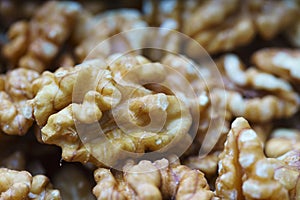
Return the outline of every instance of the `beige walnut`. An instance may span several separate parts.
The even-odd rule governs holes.
[[[83,62],[82,61],[88,56],[89,59],[94,58],[105,57],[111,54],[116,53],[123,52],[123,50],[131,50],[136,48],[140,48],[140,45],[143,39],[143,34],[125,34],[120,37],[115,37],[111,42],[113,43],[106,42],[102,44],[101,48],[97,48],[97,45],[114,35],[121,32],[136,28],[142,28],[147,26],[146,22],[143,21],[141,14],[137,10],[131,9],[122,9],[120,10],[108,11],[104,13],[98,15],[92,16],[89,14],[85,14],[80,21],[79,25],[76,27],[75,34],[73,37],[74,42],[78,45],[76,45],[75,53],[79,61]]]
[[[25,105],[27,100],[34,97],[33,91],[33,87],[32,83],[35,79],[39,77],[38,73],[32,70],[26,69],[15,69],[2,76],[0,83],[1,87],[0,92],[0,126],[2,131],[7,134],[12,135],[22,135],[26,134],[28,130],[31,126],[33,122],[29,115],[30,111]]]
[[[259,50],[252,55],[252,60],[255,65],[262,70],[275,75],[283,78],[293,83],[298,84],[300,83],[300,50],[296,49],[282,48],[266,48]]]
[[[279,128],[273,131],[269,139],[266,143],[265,150],[267,156],[270,157],[278,157],[292,150],[296,150],[300,148],[300,131],[295,129]]]
[[[175,198],[179,200],[186,199],[212,199],[214,195],[212,191],[209,190],[209,187],[203,173],[197,170],[193,170],[184,165],[180,165],[179,163],[170,163],[167,159],[163,159],[152,162],[146,160],[140,161],[137,165],[129,161],[123,168],[124,172],[113,174],[110,170],[102,168],[97,169],[94,174],[97,184],[92,191],[98,200],[107,199],[170,199]]]
[[[269,73],[264,72],[252,67],[245,69],[243,64],[236,55],[230,54],[226,54],[219,62],[219,68],[224,77],[227,108],[227,110],[235,116],[241,116],[246,118],[252,122],[267,122],[273,119],[288,117],[293,115],[298,111],[299,103],[299,96],[288,82]],[[218,92],[223,92],[219,90]]]
[[[53,189],[51,184],[49,180],[46,176],[42,175],[37,175],[32,177],[30,173],[26,171],[18,171],[12,170],[5,168],[0,168],[0,200],[18,200],[22,199],[27,200],[36,200],[40,199],[51,200],[59,200],[61,199],[59,190]]]
[[[144,57],[129,55],[119,59],[118,55],[110,56],[106,61],[100,60],[89,60],[73,68],[67,67],[58,69],[55,73],[45,72],[34,83],[35,98],[28,102],[29,108],[33,109],[32,116],[42,128],[41,133],[41,138],[44,143],[59,145],[62,149],[62,158],[69,161],[91,162],[98,166],[111,165],[128,155],[123,152],[142,153],[149,151],[165,151],[164,147],[171,148],[180,142],[182,144],[191,140],[188,132],[192,123],[192,118],[187,105],[175,96],[153,91],[142,86],[148,82],[155,82],[159,83],[165,79],[166,73],[161,63],[152,63]],[[97,129],[97,124],[101,126],[101,130]]]
[[[299,160],[299,154],[295,153],[288,153],[281,158],[276,159],[272,158],[268,158],[264,155],[262,143],[259,139],[255,132],[244,118],[237,118],[232,124],[232,126],[227,138],[224,151],[220,154],[219,169],[219,175],[216,181],[216,195],[224,199],[288,199],[299,198],[295,196],[298,190],[299,166],[294,166]]]
[[[40,6],[30,21],[21,21],[17,22],[11,26],[7,34],[10,41],[3,48],[3,55],[9,62],[12,67],[20,67],[30,69],[41,72],[50,67],[49,66],[63,46],[65,42],[70,36],[76,22],[77,17],[82,7],[77,2],[62,2],[50,1]]]

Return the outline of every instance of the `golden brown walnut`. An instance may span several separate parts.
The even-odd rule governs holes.
[[[300,50],[296,49],[280,48],[267,48],[259,50],[253,54],[252,59],[253,63],[259,68],[262,70],[275,75],[283,78],[294,83],[300,83]]]
[[[0,168],[0,200],[17,200],[21,199],[28,200],[36,200],[40,199],[51,200],[59,200],[61,199],[59,191],[52,188],[52,186],[48,178],[43,175],[37,175],[33,177],[26,171],[18,171],[12,170],[5,168]]]
[[[300,149],[300,131],[295,129],[291,129],[279,128],[280,129],[275,129],[271,134],[270,139],[266,142],[265,151],[267,156],[270,157],[278,157],[288,152],[288,151]]]
[[[263,72],[252,67],[247,69],[244,66],[237,56],[232,54],[226,54],[220,61],[220,69],[223,74],[226,88],[227,108],[234,116],[242,116],[253,122],[266,122],[278,118],[288,117],[297,112],[299,105],[299,97],[290,84],[286,81],[271,74]]]
[[[255,132],[244,118],[237,118],[232,124],[231,131],[229,132],[224,151],[220,154],[219,169],[219,176],[216,181],[216,195],[224,199],[287,199],[294,198],[298,188],[299,166],[298,168],[293,165],[299,161],[299,155],[292,158],[290,155],[280,159],[268,158],[265,157],[262,144]]]
[[[92,193],[92,183],[89,179],[84,170],[83,170],[79,167],[71,165],[65,163],[55,174],[53,178],[53,185],[60,191],[62,199],[83,200],[90,200],[95,199],[95,198]]]
[[[17,22],[8,30],[8,37],[11,41],[5,45],[3,49],[3,55],[13,67],[20,67],[30,69],[41,72],[48,68],[65,42],[69,37],[75,24],[77,16],[81,9],[80,5],[75,2],[65,2],[49,1],[41,6],[33,17],[29,22],[23,21]]]
[[[134,163],[129,162],[123,167],[124,172],[122,173],[113,174],[110,170],[102,168],[97,169],[94,174],[97,184],[92,191],[98,200],[107,199],[170,199],[174,198],[179,200],[188,199],[212,199],[214,195],[212,191],[210,191],[206,180],[204,177],[203,173],[197,170],[193,170],[184,165],[180,165],[179,163],[171,163],[165,159],[152,162],[144,160],[135,165]]]
[[[11,71],[10,71],[4,76],[2,78],[3,81],[1,85],[0,98],[0,122],[1,130],[5,133],[11,135],[24,135],[28,130],[31,126],[34,121],[30,119],[30,112],[25,105],[27,100],[33,98],[32,83],[39,75],[37,72],[31,70],[25,69],[16,69]]]
[[[288,26],[292,24],[297,17],[296,13],[297,9],[295,4],[291,1],[271,1],[265,0],[259,1],[256,0],[252,1],[248,1],[248,6],[252,16],[257,31],[264,39],[269,40],[273,38],[281,32],[287,29]]]
[[[166,75],[164,69],[160,63],[151,63],[145,58],[141,56],[126,56],[112,62],[113,56],[107,60],[108,64],[100,60],[89,60],[73,68],[60,68],[54,73],[44,72],[42,76],[34,82],[35,98],[27,103],[33,107],[33,117],[42,128],[41,135],[43,142],[50,144],[56,144],[62,148],[62,158],[68,161],[79,161],[85,163],[89,161],[99,166],[106,164],[112,164],[119,159],[126,156],[120,153],[125,151],[143,153],[147,151],[158,151],[167,145],[171,147],[184,139],[190,140],[188,133],[192,122],[191,115],[186,105],[174,96],[161,93],[156,93],[142,86],[146,82],[158,82],[163,81]],[[99,122],[104,134],[96,133],[83,128],[94,127]],[[79,132],[85,130],[89,136],[84,136],[86,142],[82,143]]]
[[[75,30],[76,35],[74,39],[77,44],[75,51],[76,56],[78,57],[79,61],[83,61],[89,54],[89,58],[100,57],[105,57],[113,53],[122,52],[122,50],[139,48],[143,38],[143,34],[139,34],[134,35],[130,34],[126,34],[113,40],[116,44],[105,43],[105,48],[99,48],[93,49],[99,44],[105,40],[118,33],[132,29],[146,27],[147,24],[143,21],[141,15],[137,10],[129,9],[120,9],[122,10],[108,11],[102,14],[91,17],[89,14],[85,14],[85,16],[80,21],[79,26],[75,29],[81,29],[79,30]],[[93,52],[90,56],[89,52]]]

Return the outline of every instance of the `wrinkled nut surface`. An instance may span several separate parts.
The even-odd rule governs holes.
[[[275,129],[271,134],[270,139],[266,142],[265,151],[267,156],[276,158],[288,152],[288,151],[300,149],[300,131],[295,129],[287,129],[282,128],[278,129]]]
[[[300,83],[300,50],[296,49],[274,48],[265,48],[254,53],[252,57],[252,60],[255,65],[262,70],[275,75],[283,78],[289,81],[296,83]]]
[[[163,66],[158,63],[152,63],[142,56],[128,56],[116,60],[108,66],[103,60],[90,60],[72,68],[60,68],[55,73],[45,72],[33,84],[36,97],[27,103],[33,107],[33,117],[42,128],[41,139],[48,144],[56,144],[62,148],[62,157],[67,161],[79,161],[85,163],[89,161],[99,166],[106,164],[110,165],[122,158],[126,158],[126,152],[141,153],[152,151],[164,150],[165,146],[172,147],[183,139],[190,140],[188,132],[192,123],[191,115],[187,106],[173,95],[167,95],[163,93],[156,93],[142,86],[147,82],[160,82],[164,80],[166,75]],[[94,126],[99,123],[102,129],[101,133],[95,133]],[[85,130],[84,142],[81,141],[79,130]],[[106,62],[111,63],[112,56]],[[81,91],[77,97],[75,91]],[[98,77],[99,82],[95,83]]]
[[[10,71],[4,76],[2,78],[3,81],[1,85],[0,98],[0,126],[2,131],[7,134],[12,135],[24,135],[32,125],[33,121],[30,116],[31,109],[25,106],[27,100],[33,98],[32,82],[40,75],[36,72],[31,70],[25,69],[17,69]]]
[[[121,10],[113,11],[108,11],[102,14],[94,16],[93,17],[89,16],[82,20],[81,25],[76,28],[84,30],[74,30],[81,36],[73,36],[79,40],[74,42],[78,44],[76,47],[75,53],[79,60],[82,61],[89,55],[89,59],[94,57],[95,55],[98,59],[101,54],[104,58],[112,53],[122,52],[122,50],[131,49],[135,49],[139,47],[143,39],[143,34],[135,35],[125,34],[123,38],[119,40],[115,41],[113,40],[116,44],[105,43],[105,48],[99,48],[93,49],[99,44],[105,40],[118,33],[132,29],[137,28],[142,28],[147,26],[146,22],[143,21],[140,13],[136,10],[126,9]],[[88,54],[92,51],[92,55]]]
[[[288,82],[271,74],[263,72],[252,67],[247,69],[244,66],[237,56],[232,54],[226,55],[221,60],[220,69],[224,76],[224,80],[226,84],[226,91],[225,89],[227,104],[227,109],[235,116],[241,116],[253,122],[266,122],[273,119],[287,117],[291,116],[297,112],[299,105],[299,96]]]
[[[74,2],[63,2],[49,1],[41,6],[37,11],[33,18],[28,22],[23,21],[17,22],[13,25],[8,32],[9,43],[4,46],[3,51],[4,56],[10,63],[14,67],[20,67],[30,69],[41,72],[47,69],[62,47],[65,41],[68,39],[75,24],[76,18],[81,8],[79,4]]]
[[[233,123],[226,142],[224,151],[220,154],[219,169],[219,175],[216,181],[216,195],[222,198],[229,199],[293,199],[297,193],[298,185],[299,169],[291,164],[299,162],[299,154],[293,154],[281,159],[266,158],[263,151],[262,143],[244,118],[237,118]]]
[[[26,171],[18,171],[12,170],[5,168],[0,168],[0,200],[18,200],[22,199],[29,200],[36,200],[40,199],[51,200],[59,200],[61,199],[59,191],[52,188],[52,186],[48,178],[43,175],[37,175],[33,177]]]
[[[124,167],[124,172],[122,173],[113,174],[109,169],[99,168],[94,173],[95,180],[97,183],[93,190],[94,195],[96,196],[98,200],[111,199],[170,199],[174,198],[179,200],[186,199],[210,199],[214,196],[212,191],[209,190],[209,187],[203,173],[197,170],[193,170],[185,166],[178,163],[170,163],[167,159],[164,159],[153,162],[144,160],[135,165],[134,163],[128,162]]]

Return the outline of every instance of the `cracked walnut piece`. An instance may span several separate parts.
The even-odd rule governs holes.
[[[28,130],[31,126],[33,122],[28,115],[30,112],[25,105],[27,100],[33,98],[32,83],[39,75],[37,72],[27,69],[15,69],[2,76],[0,83],[1,87],[0,92],[0,126],[2,131],[7,134],[12,135],[24,135]]]
[[[12,25],[8,32],[8,37],[11,41],[5,45],[3,49],[3,55],[13,67],[18,67],[30,69],[41,72],[48,68],[50,63],[51,63],[58,53],[63,45],[70,35],[75,24],[76,18],[81,8],[79,4],[75,2],[65,2],[49,1],[40,7],[29,22],[23,21],[19,21]]]
[[[12,170],[5,168],[0,168],[0,200],[18,200],[22,199],[27,200],[37,200],[41,199],[48,200],[59,200],[61,199],[59,191],[52,188],[52,186],[48,178],[43,175],[37,175],[32,177],[31,174],[26,171],[18,171]]]
[[[167,159],[163,159],[153,162],[144,160],[135,165],[135,164],[129,161],[123,168],[124,172],[122,173],[113,174],[109,169],[99,168],[94,173],[95,180],[97,183],[93,190],[94,195],[96,196],[98,200],[113,199],[155,199],[176,199],[180,200],[189,199],[198,199],[209,200],[213,198],[213,192],[209,190],[209,187],[203,173],[197,170],[193,170],[184,165],[180,165],[179,163],[170,163]]]
[[[244,118],[237,118],[232,124],[231,130],[228,135],[224,151],[220,154],[219,169],[219,176],[216,181],[216,195],[221,198],[230,199],[268,199],[272,200],[297,199],[300,197],[296,197],[298,189],[299,166],[294,166],[300,159],[299,154],[288,153],[279,159],[269,158],[265,157],[262,144],[255,132]]]

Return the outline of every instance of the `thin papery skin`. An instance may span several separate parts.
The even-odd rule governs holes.
[[[15,69],[2,76],[1,79],[2,80],[0,92],[0,126],[2,131],[7,134],[12,135],[22,135],[26,134],[28,130],[32,125],[33,121],[30,116],[31,109],[28,109],[25,105],[27,100],[33,98],[34,94],[33,93],[32,83],[39,75],[38,73],[32,70],[24,69]]]
[[[300,82],[300,50],[296,49],[282,48],[265,48],[255,52],[252,56],[252,61],[256,66],[262,70],[275,75],[283,78],[287,80],[292,83],[299,84]]]
[[[8,32],[9,43],[4,46],[3,51],[4,56],[9,62],[12,67],[20,67],[34,70],[38,72],[41,72],[48,68],[50,63],[53,61],[65,42],[70,36],[76,22],[77,17],[82,7],[78,3],[72,2],[62,2],[50,1],[41,6],[31,20],[27,22],[23,21],[17,22],[13,25]]]
[[[78,32],[74,39],[77,45],[75,51],[75,53],[79,61],[83,61],[88,55],[89,60],[95,56],[98,57],[100,56],[105,57],[113,53],[121,52],[124,50],[130,50],[140,48],[141,44],[143,40],[143,34],[125,34],[118,38],[114,37],[115,41],[113,39],[102,44],[101,43],[112,36],[118,33],[132,29],[139,28],[143,28],[147,26],[147,23],[142,20],[142,17],[139,11],[131,9],[123,9],[115,11],[108,11],[99,15],[91,16],[87,14],[85,16],[81,21],[76,29],[84,29],[82,30],[74,30]],[[97,48],[97,44],[101,44],[101,48]],[[110,41],[115,42],[115,44],[110,43]]]
[[[197,170],[193,170],[179,163],[172,163],[165,159],[163,159],[152,162],[146,160],[140,161],[137,165],[130,161],[123,167],[124,173],[112,173],[110,170],[102,168],[97,169],[94,173],[95,180],[97,183],[93,190],[94,195],[96,196],[98,200],[111,199],[171,199],[173,198],[181,200],[186,199],[212,199],[214,195],[212,191],[210,191],[206,180],[204,177],[203,173]]]
[[[39,126],[44,126],[46,123],[50,115],[64,108],[70,104],[74,98],[73,94],[74,84],[77,87],[84,87],[78,84],[81,79],[85,79],[85,88],[78,88],[78,90],[96,90],[101,91],[103,88],[104,84],[108,83],[106,87],[107,89],[118,90],[113,86],[111,74],[107,69],[106,61],[100,60],[90,60],[74,67],[64,67],[60,68],[53,73],[47,71],[43,73],[40,77],[33,82],[33,89],[35,97],[31,100],[27,102],[27,106],[33,109],[32,116],[36,121]],[[101,79],[102,83],[96,83],[97,79]],[[106,90],[103,90],[101,94],[105,95]],[[78,95],[78,98],[82,98],[82,95]],[[108,98],[107,101],[111,101]]]
[[[227,104],[227,109],[235,116],[242,116],[253,122],[267,122],[273,119],[288,117],[296,113],[299,107],[299,96],[288,82],[271,74],[263,72],[254,68],[245,69],[238,57],[232,54],[228,54],[223,57],[219,66],[221,71],[224,75],[224,79],[226,82],[225,96]],[[219,90],[219,91],[222,95],[224,91]],[[245,94],[246,97],[242,96]],[[250,88],[250,93],[248,92]]]
[[[40,199],[51,200],[59,200],[61,199],[59,191],[52,188],[52,186],[47,177],[43,175],[37,175],[32,177],[30,173],[26,171],[18,171],[12,170],[5,168],[0,168],[0,200],[18,200],[22,199],[27,200],[36,200]]]
[[[264,155],[262,143],[259,139],[255,132],[244,118],[237,118],[232,124],[231,130],[228,135],[224,151],[220,154],[219,169],[219,176],[216,182],[216,195],[222,198],[229,199],[288,199],[293,199],[297,193],[298,184],[299,168],[295,167],[294,164],[299,162],[299,154],[295,153],[288,153],[280,158],[276,159],[268,158]]]
[[[179,142],[182,138],[187,136],[188,131],[191,125],[191,117],[187,108],[173,96],[169,96],[162,94],[148,95],[142,97],[132,98],[129,103],[130,115],[126,114],[128,110],[126,106],[121,105],[115,113],[118,117],[118,123],[128,132],[124,132],[114,124],[96,135],[92,135],[89,137],[96,137],[92,141],[88,141],[83,144],[76,130],[75,121],[82,123],[86,123],[86,127],[91,126],[92,122],[101,124],[102,110],[98,107],[97,102],[89,105],[88,108],[94,108],[90,118],[77,118],[77,112],[81,113],[80,105],[74,103],[63,109],[59,112],[50,116],[47,123],[42,129],[42,140],[48,144],[55,144],[61,147],[63,151],[61,156],[67,161],[79,161],[85,163],[89,161],[99,166],[113,164],[119,159],[126,157],[123,153],[127,151],[139,153],[143,153],[147,150],[154,151],[159,150],[167,145],[172,147]],[[161,119],[161,115],[166,117],[161,127],[156,127],[156,123],[144,128],[143,126],[148,124],[148,112],[153,118],[151,120]],[[157,101],[157,105],[152,103]],[[84,101],[82,105],[87,104]],[[93,134],[92,132],[87,134]]]
[[[270,138],[266,143],[265,150],[267,156],[270,157],[276,158],[292,150],[299,150],[300,148],[300,131],[295,129],[279,128],[277,129],[276,129],[271,133]]]

